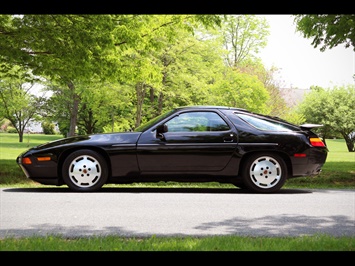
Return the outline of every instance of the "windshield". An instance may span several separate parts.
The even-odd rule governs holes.
[[[162,114],[141,125],[135,129],[135,131],[142,132],[146,130],[153,125],[159,121],[162,120],[167,117],[175,111],[175,109],[171,110],[170,110],[165,113]]]

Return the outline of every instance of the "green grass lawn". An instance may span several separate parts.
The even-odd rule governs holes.
[[[30,148],[40,144],[58,139],[63,137],[60,135],[54,135],[32,134],[25,134],[23,140],[20,144],[18,134],[0,133],[0,186],[15,186],[13,185],[21,186],[25,185],[30,186],[37,186],[40,185],[26,178],[21,170],[16,163],[16,159],[19,154]]]
[[[31,147],[64,137],[61,135],[54,135],[32,134],[25,134],[23,138],[23,142],[20,144],[18,134],[0,133],[0,160],[7,159],[11,159],[15,160],[18,155]]]

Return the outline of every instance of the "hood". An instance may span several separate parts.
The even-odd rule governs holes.
[[[99,134],[85,135],[69,137],[53,141],[39,145],[32,149],[44,149],[54,147],[64,146],[72,144],[94,145],[98,144],[103,145],[124,144],[132,144],[137,142],[139,136],[140,136],[141,132],[122,132],[120,133],[103,133]]]

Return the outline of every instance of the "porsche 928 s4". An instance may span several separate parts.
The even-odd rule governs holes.
[[[107,133],[68,137],[31,148],[18,156],[17,162],[27,177],[41,184],[58,186],[65,185],[76,192],[96,192],[106,184],[125,184],[137,182],[158,182],[163,181],[186,182],[212,182],[229,183],[252,192],[263,193],[273,193],[279,191],[289,178],[318,175],[326,160],[328,150],[322,139],[311,130],[322,125],[314,124],[306,124],[298,126],[277,118],[250,112],[244,109],[219,106],[188,106],[173,109],[140,126],[131,132]]]

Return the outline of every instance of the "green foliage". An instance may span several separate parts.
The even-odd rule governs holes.
[[[300,125],[305,123],[306,119],[304,115],[302,114],[300,114],[294,111],[295,112],[290,112],[285,114],[285,115],[280,118],[282,118],[287,121],[296,125]]]
[[[269,112],[269,108],[266,104],[269,98],[268,92],[261,81],[257,77],[235,71],[227,71],[224,75],[224,79],[221,79],[213,85],[210,90],[210,100],[213,105],[224,105],[247,109],[254,112],[267,113]]]
[[[11,123],[8,119],[4,118],[5,119],[0,120],[0,132],[7,132],[8,128],[11,127]]]
[[[24,69],[17,65],[12,65],[12,67],[8,66],[8,69],[6,73],[0,73],[0,116],[9,120],[19,135],[19,141],[22,142],[23,134],[30,120],[36,117],[39,113],[44,100],[42,97],[38,97],[30,93],[31,90],[38,79],[25,69]]]
[[[27,14],[20,16],[11,16],[12,23],[6,27],[6,35],[1,34],[0,44],[6,52],[4,54],[9,63],[20,62],[24,65],[33,65],[34,74],[42,76],[49,76],[53,79],[57,77],[63,77],[69,80],[73,80],[83,76],[89,77],[101,72],[111,61],[103,56],[103,52],[115,49],[115,36],[108,33],[114,28],[116,16],[104,15],[57,15],[53,14],[43,15],[33,15]]]
[[[304,99],[299,108],[300,112],[304,115],[308,123],[315,123],[325,125],[320,129],[324,138],[328,138],[333,132],[339,132],[345,140],[347,144],[349,152],[354,152],[354,144],[355,140],[350,138],[349,135],[353,132],[355,132],[355,119],[354,121],[355,113],[354,105],[355,99],[355,87],[351,85],[347,86],[329,89],[325,89],[317,87],[313,87],[310,93],[306,94]]]
[[[54,135],[56,133],[55,130],[55,125],[53,123],[49,122],[42,122],[42,125],[43,133],[47,135]]]
[[[145,15],[133,14],[101,15],[63,14],[34,15],[27,14],[19,16],[0,15],[0,45],[4,50],[0,57],[7,64],[2,64],[5,74],[16,63],[20,62],[23,69],[30,67],[33,73],[46,79],[46,89],[52,93],[41,110],[41,114],[48,121],[58,123],[60,131],[64,136],[126,130],[133,128],[175,106],[207,104],[229,105],[246,108],[254,111],[279,115],[286,112],[276,84],[272,82],[272,72],[265,70],[256,56],[260,49],[266,45],[266,38],[269,33],[266,21],[252,15]]]
[[[9,133],[18,133],[16,129],[15,128],[10,126],[10,127],[7,128],[6,132]]]
[[[222,29],[220,33],[223,37],[223,44],[226,48],[226,56],[225,60],[229,67],[238,67],[242,62],[248,58],[257,54],[261,48],[265,47],[267,43],[266,39],[269,34],[269,26],[266,21],[266,19],[259,18],[254,15],[227,15],[222,22]]]
[[[355,14],[310,14],[308,15],[295,15],[295,21],[297,24],[297,31],[301,32],[305,38],[313,38],[312,44],[316,49],[319,45],[321,51],[335,47],[340,44],[345,44],[345,47],[349,47],[352,46],[355,52]]]

